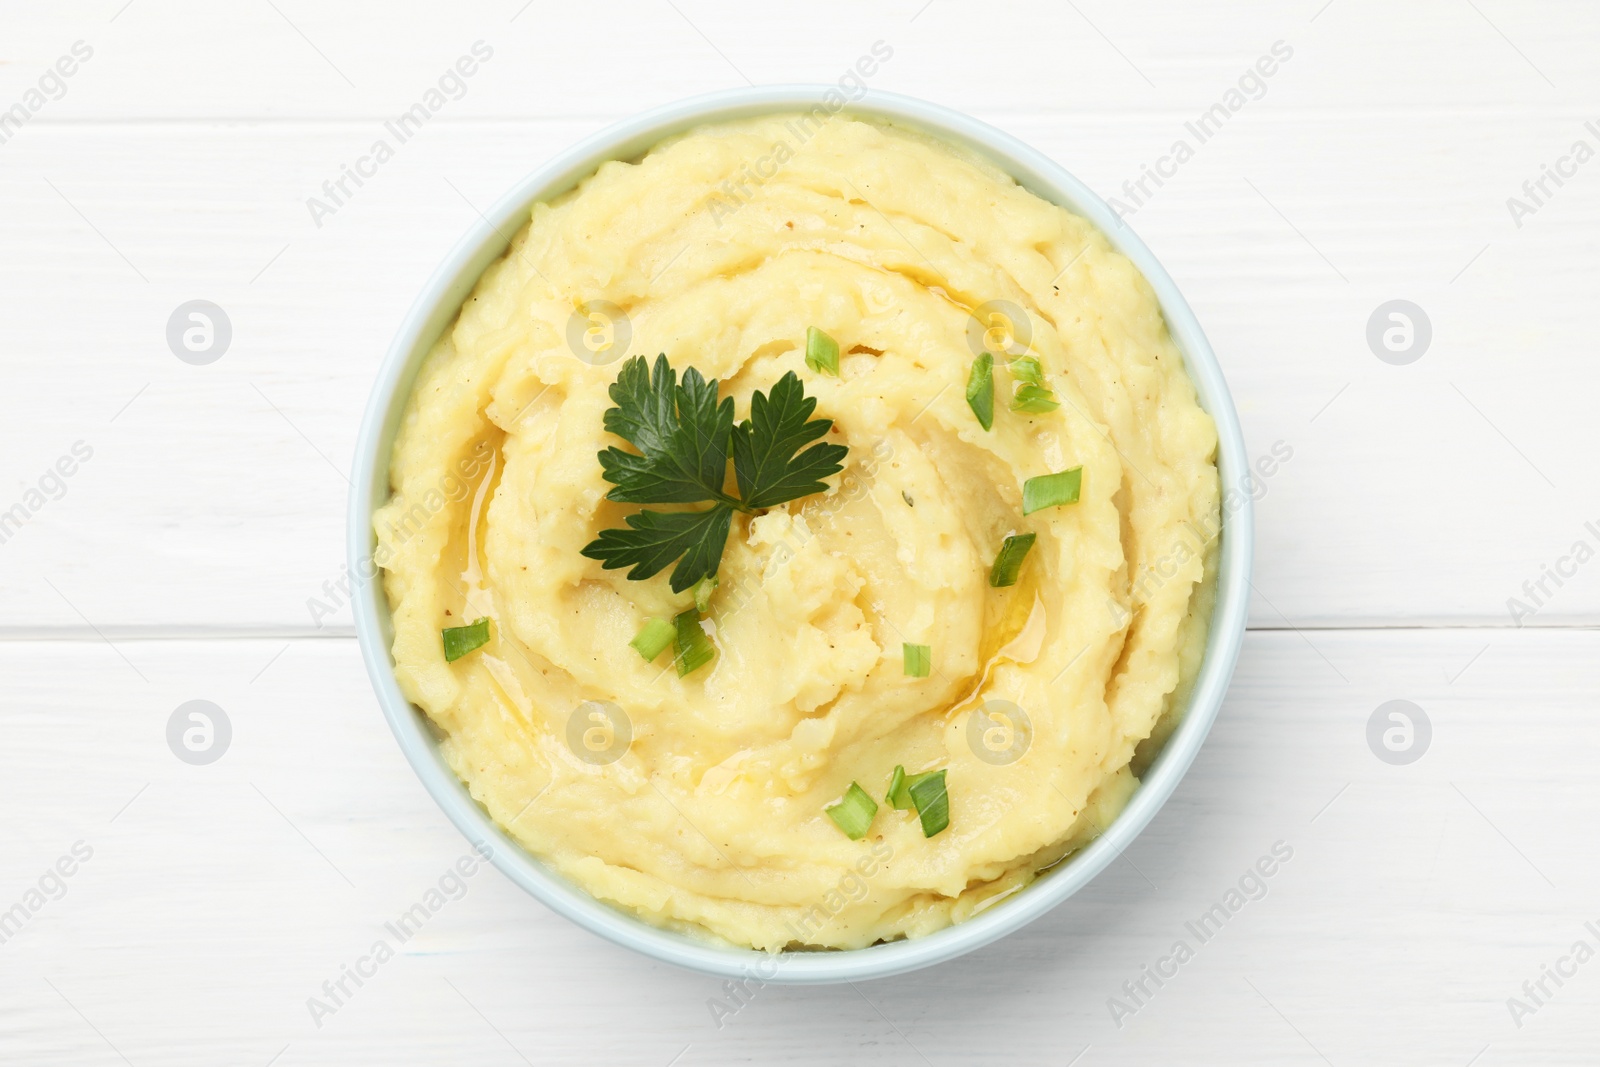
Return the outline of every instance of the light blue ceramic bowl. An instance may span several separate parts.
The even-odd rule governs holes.
[[[431,795],[472,844],[488,847],[499,870],[549,907],[596,934],[654,958],[713,975],[805,984],[877,978],[917,969],[962,955],[1025,926],[1078,891],[1126,849],[1167,800],[1192,762],[1218,713],[1238,655],[1245,626],[1252,550],[1252,517],[1248,495],[1223,517],[1218,593],[1207,651],[1187,712],[1125,810],[1105,834],[1020,893],[965,922],[925,937],[853,950],[786,953],[775,955],[719,946],[655,928],[586,894],[518,846],[495,825],[441,758],[423,714],[403,697],[393,673],[391,616],[379,581],[372,580],[373,513],[390,495],[387,460],[420,363],[449,324],[486,267],[504,254],[510,236],[526,222],[531,205],[569,190],[606,160],[634,158],[664,138],[707,123],[788,110],[805,110],[842,97],[835,86],[773,86],[713,93],[668,105],[615,125],[560,154],[518,184],[459,242],[419,295],[387,354],[370,398],[358,439],[349,514],[348,547],[351,571],[361,577],[353,607],[362,653],[384,713],[405,755]],[[844,105],[844,112],[896,121],[982,152],[1032,192],[1092,220],[1141,271],[1153,287],[1205,408],[1215,420],[1220,440],[1220,471],[1223,488],[1243,485],[1248,467],[1239,421],[1220,368],[1196,318],[1168,274],[1147,248],[1096,194],[1053,161],[1002,131],[947,108],[904,96],[873,91]]]

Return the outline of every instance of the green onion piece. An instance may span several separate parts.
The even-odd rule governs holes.
[[[676,628],[672,622],[659,618],[649,618],[630,645],[647,661],[652,661],[673,642],[676,635]]]
[[[821,330],[813,326],[808,328],[805,359],[807,366],[815,370],[837,377],[839,373],[839,347],[838,342]]]
[[[1037,534],[1031,533],[1007,536],[1004,541],[992,567],[990,577],[990,586],[997,588],[1015,585],[1023,561],[1035,543]]]
[[[1056,409],[1060,406],[1052,391],[1039,385],[1026,384],[1017,390],[1013,397],[1011,406],[1013,411],[1032,413],[1045,413]]]
[[[902,766],[896,766],[895,776],[891,781],[890,791],[886,799],[895,810],[915,810],[915,805],[910,792],[911,787],[944,771],[935,772],[931,771],[912,775],[906,775]]]
[[[696,609],[700,612],[705,614],[709,609],[710,597],[719,584],[718,578],[713,575],[701,579],[694,587],[694,597]]]
[[[488,643],[490,636],[489,619],[484,617],[466,626],[442,628],[443,648],[446,660],[452,662]]]
[[[915,783],[908,786],[908,792],[918,812],[925,838],[932,838],[949,826],[949,806],[945,780],[946,770],[940,770],[930,774],[920,775]]]
[[[853,840],[858,840],[865,836],[878,809],[878,805],[872,799],[854,780],[840,800],[824,809],[826,813],[846,836]]]
[[[1043,386],[1044,382],[1042,366],[1036,357],[1024,356],[1015,359],[1010,362],[1009,367],[1012,374],[1016,379],[1038,386]]]
[[[1062,472],[1026,479],[1023,488],[1022,512],[1024,516],[1045,508],[1076,503],[1079,499],[1082,476],[1082,467],[1078,466]]]
[[[993,363],[994,359],[991,353],[984,352],[975,359],[970,372],[966,390],[967,403],[985,431],[992,430],[994,403]]]
[[[928,677],[931,669],[931,646],[903,643],[903,669],[905,675],[915,677]]]
[[[686,676],[707,663],[715,657],[715,650],[700,624],[698,610],[689,609],[675,616],[673,622],[675,630],[675,660],[679,677]]]
[[[885,802],[897,809],[904,810],[901,804],[896,801],[897,792],[903,795],[906,776],[903,765],[897,765],[894,769],[889,787],[885,797]],[[909,796],[904,796],[905,805],[909,807]]]

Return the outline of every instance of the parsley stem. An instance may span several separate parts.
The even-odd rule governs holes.
[[[755,514],[760,510],[749,506],[739,499],[728,495],[720,491],[712,493],[712,500],[728,505],[745,514]]]

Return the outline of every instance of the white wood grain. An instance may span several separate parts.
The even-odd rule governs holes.
[[[1091,1044],[1080,1063],[1288,1064],[1321,1062],[1296,1029],[1332,1064],[1466,1063],[1488,1045],[1478,1065],[1589,1062],[1600,1003],[1600,963],[1589,964],[1518,1030],[1504,1003],[1599,918],[1600,860],[1587,842],[1600,822],[1600,793],[1586,767],[1600,739],[1591,699],[1600,679],[1600,633],[1505,631],[1353,632],[1251,634],[1224,714],[1188,779],[1123,861],[1028,931],[946,967],[850,989],[764,989],[719,1031],[706,1005],[721,983],[650,963],[579,931],[488,870],[319,1030],[305,1002],[436,880],[465,846],[413,779],[384,728],[351,640],[132,641],[121,647],[143,679],[107,647],[85,642],[0,643],[0,668],[11,685],[0,723],[9,742],[0,800],[15,817],[0,827],[0,906],[7,907],[75,840],[95,854],[30,924],[0,948],[1,1062],[82,1065],[118,1062],[107,1040],[134,1065],[264,1064],[288,1044],[277,1065],[517,1062],[578,1062],[665,1064],[689,1045],[680,1063],[923,1063],[1065,1063]],[[231,717],[235,739],[219,763],[191,768],[167,751],[163,729],[174,707],[193,697],[216,701]],[[1365,747],[1365,721],[1380,702],[1413,699],[1431,716],[1434,741],[1420,763],[1388,767]],[[1294,856],[1213,940],[1203,946],[1184,930],[1280,839]],[[1119,1030],[1106,999],[1186,935],[1197,956]]]
[[[38,1064],[791,1063],[1588,1064],[1596,1058],[1600,963],[1588,964],[1518,1029],[1505,1004],[1599,920],[1595,700],[1600,622],[1600,564],[1547,587],[1528,629],[1510,629],[1506,603],[1597,526],[1594,327],[1600,163],[1586,165],[1518,228],[1505,203],[1600,120],[1600,8],[1579,1],[1331,0],[983,5],[946,0],[752,7],[723,0],[558,5],[520,0],[439,5],[81,1],[47,6],[0,1],[0,113],[23,101],[38,113],[0,145],[0,514],[80,440],[94,453],[0,550],[0,770],[0,916],[80,839],[95,853],[0,951],[0,1063]],[[1188,780],[1122,862],[1028,932],[951,965],[857,989],[764,989],[720,1030],[706,1010],[721,984],[653,964],[582,933],[486,871],[320,1030],[305,1006],[464,850],[385,733],[342,611],[318,628],[305,603],[340,573],[348,460],[371,377],[411,297],[481,207],[573,141],[651,105],[748,81],[833,81],[877,39],[895,50],[870,85],[941,101],[999,125],[1050,154],[1107,196],[1119,196],[1276,40],[1295,50],[1265,87],[1130,217],[1199,312],[1226,368],[1254,455],[1282,440],[1294,450],[1261,499],[1253,631],[1222,718]],[[366,188],[319,229],[304,203],[480,39],[495,55]],[[1119,1030],[1106,1005],[1279,839],[1296,851],[1268,888]],[[236,332],[230,353],[208,368],[179,363],[162,336],[173,307],[198,296],[225,306]],[[1391,698],[1416,700],[1433,719],[1433,748],[1410,767],[1385,766],[1365,747],[1366,718]],[[1368,315],[1393,297],[1422,304],[1435,327],[1432,350],[1406,368],[1379,363],[1364,341]],[[181,764],[163,740],[174,707],[200,697],[226,708],[236,737],[215,766]],[[80,40],[95,51],[56,99],[31,107],[43,71]]]
[[[1066,5],[1031,2],[996,8],[959,0],[903,0],[866,6],[843,0],[755,8],[729,0],[564,5],[524,0],[395,6],[370,0],[333,5],[277,0],[272,4],[212,5],[199,0],[82,0],[67,5],[8,5],[6,55],[19,69],[5,72],[0,89],[20,90],[75,40],[84,39],[97,54],[48,113],[49,120],[386,117],[409,105],[472,40],[483,39],[497,49],[484,82],[459,102],[460,114],[476,117],[622,116],[655,103],[738,83],[833,80],[879,38],[897,49],[886,75],[899,88],[971,109],[1028,113],[1205,106],[1275,38],[1304,44],[1311,62],[1301,85],[1318,106],[1500,108],[1582,98],[1600,84],[1591,59],[1597,12],[1580,0],[1534,2],[1425,0],[1400,6],[1372,0],[1258,0],[1204,5],[1158,0],[1128,6],[1095,0]]]

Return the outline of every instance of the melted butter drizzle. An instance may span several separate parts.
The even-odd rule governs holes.
[[[487,468],[475,489],[466,520],[464,551],[457,549],[449,566],[458,568],[460,583],[454,587],[459,599],[457,610],[464,622],[481,617],[491,617],[491,643],[477,653],[476,660],[488,677],[490,688],[503,708],[513,716],[527,733],[532,736],[532,705],[513,667],[498,653],[504,646],[493,592],[487,587],[484,566],[487,531],[487,508],[497,486],[503,465],[499,443],[491,447]]]
[[[986,628],[983,644],[983,668],[972,687],[946,710],[947,721],[964,711],[976,706],[989,685],[996,667],[1003,661],[1021,665],[1033,662],[1041,651],[1047,628],[1047,613],[1038,592],[1036,579],[1003,592],[999,603],[992,602],[987,607],[996,621]]]

